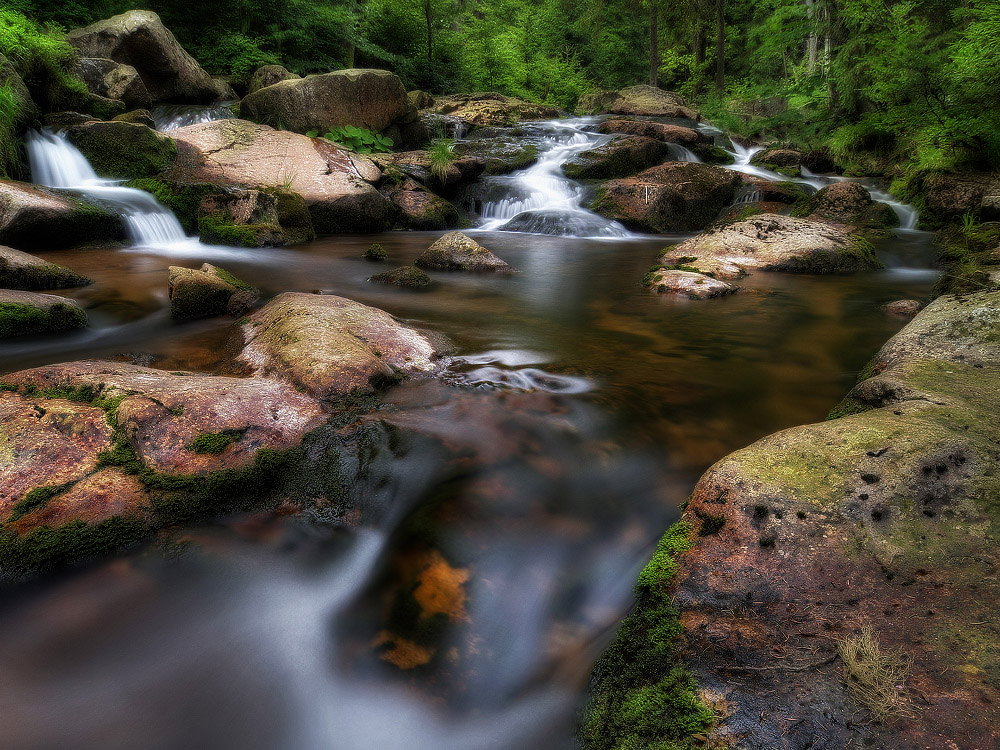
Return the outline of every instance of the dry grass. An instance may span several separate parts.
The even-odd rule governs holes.
[[[855,700],[869,711],[875,720],[884,721],[891,718],[912,715],[913,711],[911,703],[906,694],[905,682],[910,670],[910,660],[899,651],[882,650],[878,636],[871,627],[862,626],[858,635],[839,640],[837,646],[843,665],[844,677]]]

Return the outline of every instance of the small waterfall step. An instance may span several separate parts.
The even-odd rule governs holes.
[[[29,165],[34,183],[44,186],[70,190],[103,203],[117,210],[125,220],[130,239],[138,246],[160,246],[171,245],[187,240],[184,231],[174,214],[147,192],[122,186],[119,181],[99,177],[81,152],[72,145],[64,135],[49,130],[29,131],[27,138],[27,149]]]

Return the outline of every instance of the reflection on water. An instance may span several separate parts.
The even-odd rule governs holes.
[[[412,748],[441,750],[571,748],[572,725],[590,665],[629,602],[636,572],[703,470],[722,455],[776,429],[820,419],[850,385],[857,370],[901,323],[878,310],[884,301],[928,295],[934,273],[898,270],[830,278],[767,274],[750,276],[740,294],[719,301],[693,302],[644,294],[637,282],[669,237],[611,242],[483,231],[476,238],[523,272],[508,276],[432,273],[433,286],[421,293],[368,284],[373,266],[359,257],[376,240],[399,265],[411,262],[438,235],[428,232],[328,238],[295,249],[241,250],[174,246],[171,251],[98,249],[46,253],[45,258],[96,279],[96,285],[69,293],[90,309],[93,327],[79,334],[0,345],[3,372],[74,358],[121,355],[166,368],[217,369],[232,322],[224,319],[172,324],[166,312],[167,265],[215,261],[267,294],[319,288],[373,305],[452,337],[458,347],[442,381],[413,381],[390,391],[386,411],[370,419],[379,436],[370,469],[356,492],[358,528],[342,529],[334,519],[248,516],[174,533],[163,546],[5,594],[0,615],[0,712],[7,717],[5,748]],[[911,268],[929,255],[925,234],[887,241],[882,252]]]

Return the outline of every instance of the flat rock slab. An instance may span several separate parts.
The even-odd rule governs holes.
[[[299,445],[305,433],[325,422],[326,416],[315,401],[284,382],[262,378],[230,378],[197,373],[169,372],[117,362],[90,360],[36,368],[4,376],[1,380],[26,392],[64,391],[107,404],[115,421],[144,465],[160,473],[188,475],[248,466],[262,448],[281,450]],[[91,407],[74,404],[79,413],[92,416]],[[66,417],[67,428],[73,433],[75,418],[71,414]]]
[[[677,144],[689,147],[701,144],[713,144],[713,138],[708,134],[692,128],[646,120],[610,119],[601,123],[598,130],[602,133],[617,133],[640,136],[651,138],[664,142]]]
[[[353,392],[369,393],[380,387],[393,383],[406,376],[431,373],[438,368],[436,360],[449,347],[444,338],[406,326],[384,311],[338,296],[285,292],[251,315],[242,327],[244,346],[239,358],[259,374],[290,381],[297,387],[328,404]]]
[[[302,196],[307,204],[316,232],[375,231],[391,227],[396,215],[396,208],[372,186],[381,178],[381,171],[371,160],[343,149],[322,138],[312,138],[237,119],[227,119],[193,125],[170,131],[179,148],[178,160],[163,177],[181,182],[205,182],[229,186],[285,188]]]
[[[497,272],[507,273],[515,271],[512,267],[490,251],[461,232],[451,232],[438,239],[413,262],[416,266],[427,269],[449,271]]]
[[[41,290],[82,286],[93,284],[92,280],[69,269],[49,262],[36,256],[4,246],[0,246],[0,288],[16,290]]]
[[[92,242],[111,242],[126,239],[126,229],[121,217],[99,206],[67,193],[16,181],[0,180],[0,243],[21,249],[36,250],[69,248]]]
[[[88,325],[87,313],[73,300],[55,295],[0,289],[0,339],[5,339],[34,334],[55,333],[83,328]]]
[[[669,294],[690,299],[699,300],[716,298],[735,293],[739,290],[737,286],[705,275],[700,273],[674,269],[660,269],[653,272],[647,286],[647,290],[660,294]]]
[[[872,246],[865,240],[827,223],[773,214],[760,214],[751,218],[707,231],[669,249],[658,261],[665,265],[683,264],[720,279],[740,278],[755,270],[809,273],[838,273],[881,268]]]

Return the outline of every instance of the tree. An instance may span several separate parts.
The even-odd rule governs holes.
[[[716,0],[716,61],[715,84],[717,91],[722,92],[725,86],[725,35],[726,31],[725,22],[725,0]]]

